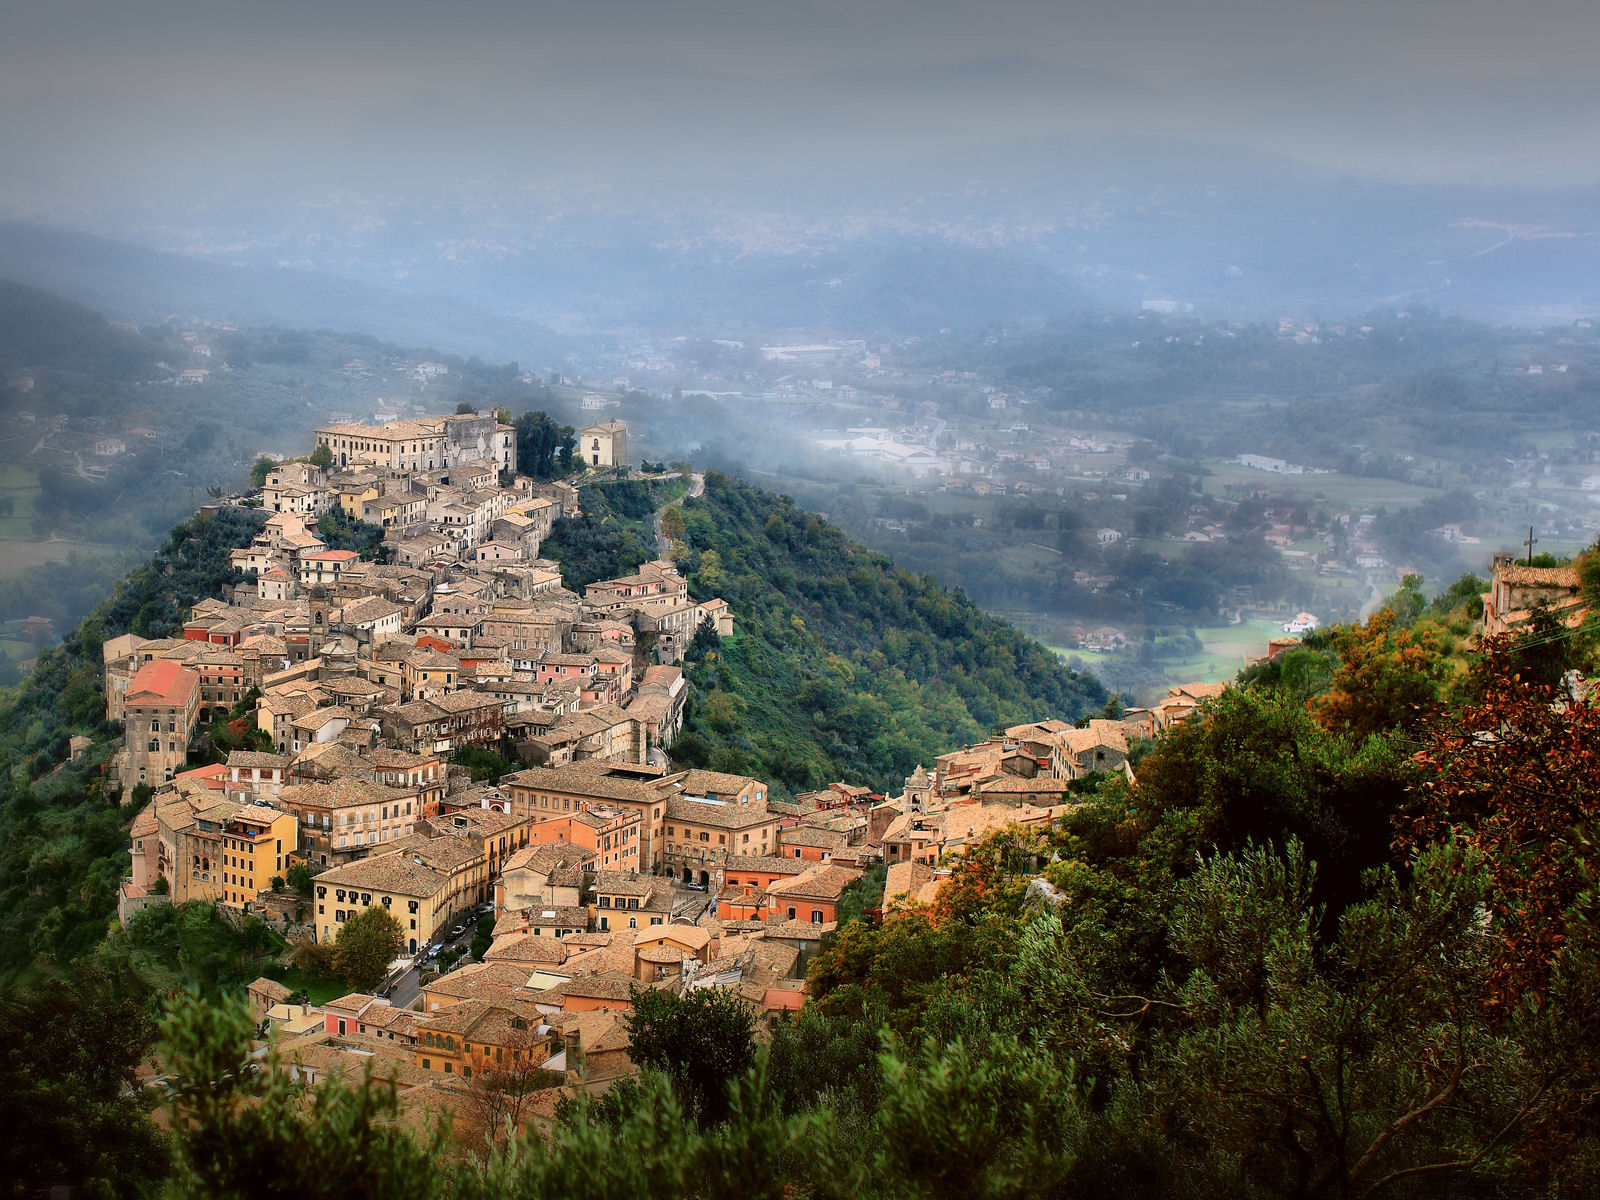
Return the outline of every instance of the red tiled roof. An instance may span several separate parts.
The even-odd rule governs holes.
[[[131,680],[125,696],[125,703],[147,702],[182,707],[198,689],[199,674],[175,661],[158,659],[144,664]]]

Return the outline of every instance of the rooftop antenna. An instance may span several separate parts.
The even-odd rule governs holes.
[[[1531,568],[1533,552],[1533,546],[1538,544],[1538,540],[1534,535],[1534,528],[1530,524],[1529,535],[1525,542],[1528,552],[1526,565]]]

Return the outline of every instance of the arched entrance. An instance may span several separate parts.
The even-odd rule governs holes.
[[[700,874],[699,881],[702,886],[709,887],[710,879],[710,875],[708,871],[701,870]]]
[[[682,879],[685,884],[692,882],[692,871],[687,866],[683,870],[683,875]]]

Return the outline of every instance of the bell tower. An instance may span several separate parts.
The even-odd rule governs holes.
[[[318,585],[312,588],[308,595],[309,613],[307,658],[318,657],[322,645],[331,634],[332,601],[325,587]]]

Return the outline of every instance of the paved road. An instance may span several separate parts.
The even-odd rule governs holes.
[[[388,990],[388,999],[397,1007],[408,1008],[421,996],[420,973],[424,968],[414,962],[395,981]],[[447,949],[457,946],[468,950],[475,935],[476,917],[468,921],[466,930],[457,938],[446,940],[440,949]]]
[[[662,533],[662,519],[665,506],[655,512],[653,525],[659,557],[663,559],[667,558],[670,550],[670,540]],[[690,484],[685,498],[698,497],[704,493],[704,473],[696,473],[691,476]]]

